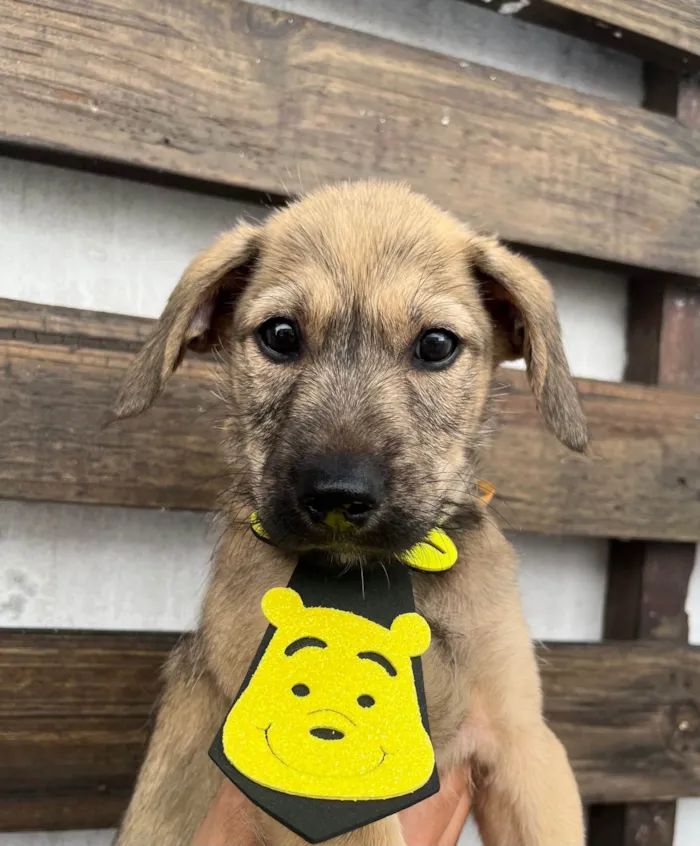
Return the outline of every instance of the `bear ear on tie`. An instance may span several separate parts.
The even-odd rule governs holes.
[[[264,596],[261,603],[264,616],[274,627],[279,628],[292,619],[297,618],[304,608],[303,601],[296,591],[288,587],[271,588]]]
[[[405,654],[411,657],[417,657],[421,655],[428,649],[431,639],[431,633],[429,625],[425,619],[415,612],[400,614],[392,623],[390,631],[395,638],[398,648]]]

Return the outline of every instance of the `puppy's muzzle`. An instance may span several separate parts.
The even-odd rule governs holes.
[[[312,522],[320,527],[324,525],[335,532],[349,531],[363,526],[382,505],[385,488],[383,474],[374,461],[368,456],[342,452],[334,452],[313,458],[301,468],[295,487],[298,507]]]

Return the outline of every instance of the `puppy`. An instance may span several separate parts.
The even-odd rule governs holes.
[[[260,226],[241,223],[191,262],[121,388],[114,410],[118,418],[141,414],[154,402],[188,349],[217,350],[222,363],[219,392],[225,404],[223,448],[229,472],[220,512],[223,527],[198,631],[175,650],[166,669],[167,685],[144,765],[117,839],[118,846],[187,846],[222,781],[207,754],[265,631],[260,599],[269,588],[286,585],[302,547],[334,550],[340,566],[354,566],[407,550],[440,524],[456,543],[460,559],[444,574],[413,573],[416,608],[430,623],[433,641],[423,660],[430,724],[439,770],[468,765],[474,781],[474,810],[485,846],[582,846],[584,839],[580,798],[565,751],[543,720],[541,691],[535,657],[519,602],[515,555],[477,495],[476,478],[490,427],[491,383],[498,364],[524,356],[534,397],[546,427],[571,450],[585,450],[588,430],[563,351],[551,287],[532,265],[491,238],[478,235],[402,184],[362,182],[324,188],[273,214]],[[393,816],[342,837],[342,844],[401,846],[404,842],[398,819]],[[255,823],[264,844],[298,844],[299,838],[259,811]],[[332,502],[352,500],[345,515],[353,529],[336,537],[321,518]],[[257,542],[247,525],[255,510],[273,545]]]

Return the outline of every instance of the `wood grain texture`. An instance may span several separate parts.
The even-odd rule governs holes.
[[[225,485],[216,429],[220,409],[211,391],[214,365],[202,359],[189,358],[149,414],[104,428],[116,391],[151,321],[0,300],[0,427],[0,496],[8,498],[148,507],[210,509]],[[571,456],[543,429],[522,373],[501,370],[499,386],[507,391],[500,404],[502,425],[487,460],[486,475],[498,488],[493,507],[505,528],[544,533],[695,541],[700,533],[700,393],[582,380],[578,382],[592,431],[593,457]]]
[[[689,580],[694,566],[695,545],[663,542],[613,541],[611,546],[604,628],[605,637],[617,640],[648,639],[686,643],[688,639],[688,621],[685,609]]]
[[[99,349],[121,349],[127,351],[137,351],[146,340],[153,327],[153,319],[77,309],[45,306],[0,298],[0,339],[54,344],[58,343],[70,348],[89,346]]]
[[[574,93],[570,90],[485,68],[234,0],[98,0],[53,0],[49,4],[28,0],[0,0],[0,139],[14,147],[81,157],[82,165],[99,168],[102,160],[216,184],[287,195],[338,179],[373,177],[405,179],[459,216],[519,243],[700,277],[699,136],[668,117]]]
[[[685,126],[696,130],[700,129],[700,71],[694,74],[683,78],[680,83],[676,107],[677,119]]]
[[[159,688],[159,671],[177,635],[56,632],[22,632],[2,629],[0,633],[0,830],[107,827],[115,824],[126,803],[144,749]],[[659,648],[631,644],[579,645],[555,644],[539,649],[549,722],[568,748],[585,800],[608,801],[700,795],[700,650]]]
[[[695,0],[522,0],[514,2],[507,0],[465,0],[473,5],[507,15],[511,15],[517,19],[560,31],[570,35],[592,41],[677,70],[694,70],[700,67],[700,7]]]
[[[648,384],[657,384],[695,388],[700,387],[700,291],[668,280],[664,285],[653,279],[633,280],[629,287],[628,365],[626,371],[626,378]]]
[[[160,668],[178,638],[174,635],[43,633],[33,635],[1,630],[0,635],[0,831],[113,827],[125,808],[142,758],[160,686]]]
[[[586,802],[617,802],[629,800],[661,800],[696,794],[700,786],[700,746],[696,735],[700,727],[699,652],[692,648],[624,642],[601,644],[553,644],[540,650],[542,680],[545,693],[545,710],[551,725],[565,745],[570,756]]]

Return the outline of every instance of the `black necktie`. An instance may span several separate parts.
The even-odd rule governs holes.
[[[429,647],[430,627],[415,611],[410,569],[395,560],[341,573],[318,551],[301,556],[287,588],[275,588],[261,598],[263,611],[270,624],[226,720],[210,748],[210,756],[232,782],[260,808],[312,844],[325,841],[395,813],[429,797],[440,789],[430,738],[420,655]]]

